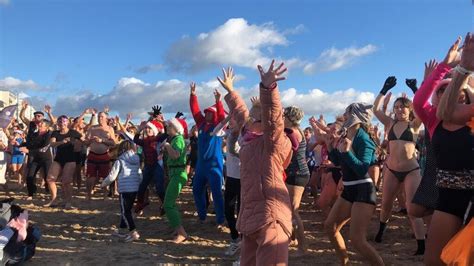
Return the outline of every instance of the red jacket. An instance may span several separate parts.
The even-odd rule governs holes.
[[[213,117],[214,119],[213,123],[206,123],[205,118],[200,109],[197,96],[195,95],[191,95],[190,98],[190,106],[191,112],[198,128],[200,128],[204,123],[205,125],[204,131],[205,130],[206,132],[209,128],[217,126],[219,123],[225,119],[225,111],[223,105],[221,101],[217,102],[215,106],[217,110],[217,112],[213,113]]]

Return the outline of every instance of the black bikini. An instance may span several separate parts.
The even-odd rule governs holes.
[[[401,140],[409,142],[416,142],[416,140],[411,128],[410,124],[408,124],[408,126],[403,132],[399,138],[397,138],[394,131],[394,127],[396,123],[394,123],[391,128],[389,132],[387,137],[388,141],[397,140]],[[397,179],[400,183],[404,182],[405,179],[408,174],[416,170],[420,169],[420,167],[419,166],[411,170],[407,171],[397,171],[390,169],[387,165],[387,168]]]

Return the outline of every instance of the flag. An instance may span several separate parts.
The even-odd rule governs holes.
[[[15,113],[17,109],[17,105],[15,104],[16,105],[11,105],[6,107],[1,111],[0,112],[0,128],[6,128],[14,116]]]

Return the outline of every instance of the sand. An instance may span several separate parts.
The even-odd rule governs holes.
[[[229,258],[224,256],[230,236],[228,228],[220,232],[212,222],[215,217],[211,214],[206,224],[197,223],[191,188],[186,187],[180,197],[179,205],[183,215],[183,224],[189,235],[189,239],[181,244],[171,243],[172,233],[165,217],[160,217],[158,210],[159,204],[156,198],[152,196],[152,203],[147,208],[143,216],[136,218],[136,225],[141,237],[139,241],[131,243],[123,243],[111,236],[112,231],[119,223],[119,205],[117,197],[105,200],[100,192],[89,202],[85,201],[84,190],[75,190],[74,204],[78,210],[64,210],[60,208],[46,208],[41,206],[47,203],[48,196],[43,189],[39,189],[39,194],[32,204],[26,201],[25,189],[11,191],[16,203],[29,210],[31,222],[37,224],[44,235],[38,244],[35,257],[27,264],[33,265],[155,265],[163,263],[176,264],[206,264],[231,265],[237,257]],[[313,198],[306,194],[300,209],[304,220],[305,232],[309,245],[308,254],[302,257],[294,257],[295,247],[290,248],[290,265],[337,265],[337,258],[322,230],[324,219],[323,214],[312,205]],[[407,216],[394,214],[386,232],[384,242],[380,244],[370,241],[380,253],[387,265],[422,265],[422,256],[412,256],[416,248],[416,242],[412,234]],[[346,241],[350,254],[351,264],[365,264],[355,252],[350,243]],[[369,239],[373,239],[378,227],[378,207],[370,226]],[[348,226],[345,226],[342,233],[348,239]],[[6,193],[0,192],[0,198],[4,198]]]

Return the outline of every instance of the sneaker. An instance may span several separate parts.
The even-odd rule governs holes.
[[[122,238],[126,238],[128,235],[127,230],[122,228],[120,228],[113,231],[112,236]]]
[[[226,256],[234,256],[240,249],[240,241],[232,241],[229,246],[225,253]]]
[[[139,240],[140,236],[136,230],[135,230],[131,232],[125,237],[124,241],[127,242],[132,242],[138,240]]]

